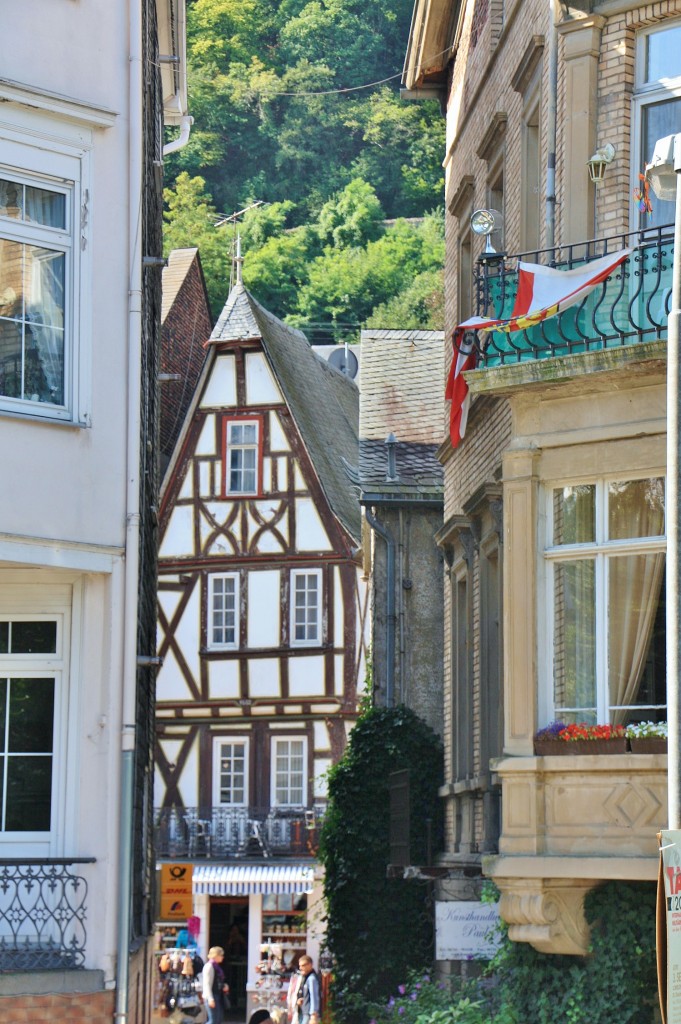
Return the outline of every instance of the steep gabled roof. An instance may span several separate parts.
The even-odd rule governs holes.
[[[232,290],[210,338],[211,344],[260,338],[265,353],[295,421],[332,511],[353,539],[359,544],[361,527],[357,488],[351,484],[343,468],[342,458],[355,465],[358,460],[359,393],[356,384],[314,353],[303,333],[285,324],[264,308],[239,282]]]
[[[167,263],[162,272],[162,295],[161,322],[163,323],[173,305],[198,253],[198,248],[173,249],[168,256]]]

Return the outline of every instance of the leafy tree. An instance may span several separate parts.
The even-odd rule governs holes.
[[[337,248],[361,245],[369,240],[376,239],[381,232],[383,211],[374,189],[370,184],[360,179],[354,179],[338,194],[325,203],[320,212],[318,222],[320,236],[323,241]]]
[[[444,330],[444,270],[429,270],[418,274],[404,290],[390,299],[374,308],[365,323],[365,327],[385,329],[423,329]]]
[[[229,252],[230,242],[226,226],[216,227],[218,216],[210,198],[205,192],[205,181],[199,177],[191,178],[188,173],[182,171],[175,183],[175,187],[164,189],[164,197],[167,208],[165,213],[164,250],[166,256],[172,249],[198,246],[213,317],[217,317],[225,300],[229,282]]]

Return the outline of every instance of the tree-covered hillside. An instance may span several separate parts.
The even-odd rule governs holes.
[[[413,0],[193,0],[188,6],[189,109],[196,120],[188,146],[167,161],[167,247],[199,244],[214,307],[225,301],[231,227],[215,228],[218,211],[227,215],[258,200],[271,205],[252,211],[244,220],[245,279],[252,292],[279,315],[299,321],[365,320],[378,308],[391,317],[391,303],[400,295],[400,325],[409,306],[413,320],[434,325],[441,302],[432,292],[442,291],[437,269],[442,266],[441,227],[430,217],[422,224],[383,224],[386,218],[420,218],[441,206],[444,123],[436,102],[410,103],[399,100],[399,79],[409,28]],[[379,81],[373,88],[356,88]]]

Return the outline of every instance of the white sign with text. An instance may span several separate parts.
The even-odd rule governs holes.
[[[436,943],[436,960],[490,959],[496,953],[500,940],[496,926],[499,921],[498,905],[482,903],[475,901],[435,901]]]

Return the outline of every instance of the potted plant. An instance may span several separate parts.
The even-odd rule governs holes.
[[[590,725],[586,723],[573,723],[568,725],[558,722],[554,722],[535,734],[534,741],[535,753],[543,755],[588,754],[614,754],[626,752],[628,743],[624,725]]]
[[[636,753],[667,753],[667,745],[668,727],[667,722],[652,722],[648,721],[629,725],[626,729],[626,734],[629,741],[631,752]]]
[[[565,724],[558,721],[554,721],[536,732],[533,739],[535,755],[551,755],[556,754],[561,755],[567,752],[563,743],[560,739],[560,735],[566,728]]]

